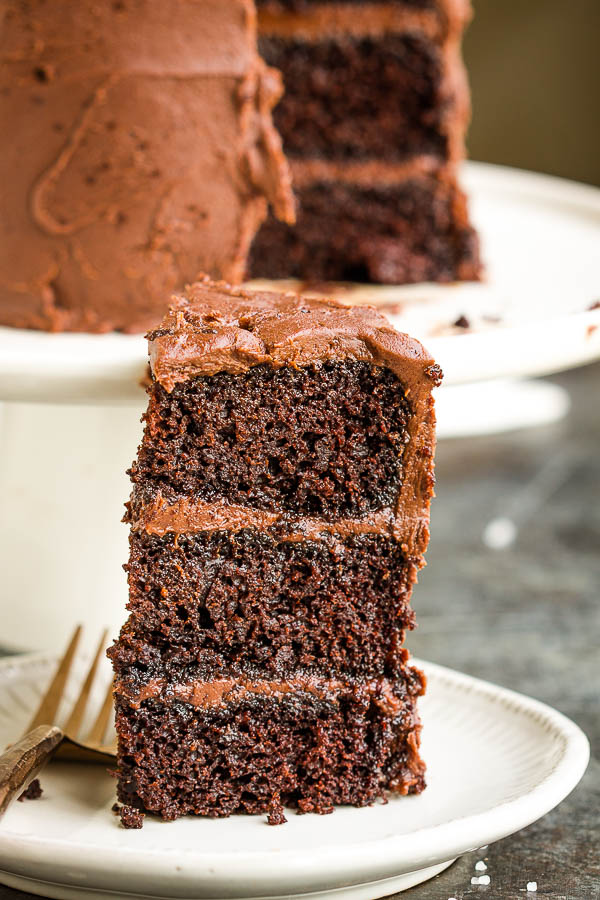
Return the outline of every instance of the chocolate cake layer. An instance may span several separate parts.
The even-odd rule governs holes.
[[[297,189],[297,225],[290,227],[269,218],[253,243],[249,264],[252,277],[300,278],[315,282],[324,281],[377,282],[383,283],[446,282],[479,278],[480,270],[477,237],[469,222],[465,198],[451,177],[440,178],[432,174],[423,174],[392,182],[376,181],[366,184],[344,179],[307,182]],[[324,233],[330,236],[326,243],[322,238]]]
[[[263,35],[259,42],[259,50],[266,61],[280,70],[287,90],[274,111],[274,121],[283,139],[286,154],[291,157],[319,157],[337,160],[375,158],[382,160],[402,160],[423,154],[445,160],[449,154],[448,131],[456,115],[456,93],[447,80],[442,48],[418,31],[377,37],[342,34],[334,38],[311,41]]]
[[[420,726],[414,703],[423,689],[419,672],[407,670],[405,679],[395,684],[393,710],[384,701],[382,710],[379,692],[359,683],[327,690],[297,690],[291,693],[247,692],[231,702],[195,705],[177,700],[145,699],[138,704],[117,693],[117,728],[120,743],[118,795],[121,801],[171,819],[189,813],[212,816],[225,816],[237,812],[278,812],[283,804],[296,807],[303,812],[329,813],[335,803],[367,805],[388,790],[403,794],[420,792],[424,787],[423,764],[418,754]]]
[[[404,630],[413,627],[414,614],[408,602],[418,566],[406,557],[398,543],[378,535],[359,535],[340,540],[330,537],[324,540],[281,540],[270,530],[245,529],[236,533],[224,532],[159,536],[134,531],[128,567],[130,615],[113,658],[129,668],[143,654],[143,670],[174,672],[180,666],[199,665],[209,670],[230,665],[254,665],[273,675],[288,675],[297,668],[348,674],[395,675],[405,662],[406,653],[402,648]]]
[[[282,88],[277,73],[267,69],[257,52],[255,10],[251,0],[204,0],[200,2],[133,0],[126,2],[7,0],[2,6],[0,42],[0,120],[7,138],[2,156],[3,199],[0,208],[0,324],[51,330],[100,331],[143,331],[165,312],[169,294],[204,271],[233,280],[241,280],[251,239],[264,218],[268,200],[285,220],[294,220],[288,170],[269,113]]]
[[[389,370],[374,367],[368,363],[348,361],[294,368],[287,366],[275,369],[265,363],[236,376],[223,371],[210,377],[201,376],[175,386],[170,393],[159,385],[153,386],[146,418],[146,438],[133,471],[134,483],[144,485],[145,495],[152,489],[168,500],[182,496],[201,496],[206,502],[221,499],[265,510],[281,510],[324,517],[357,516],[392,505],[402,480],[402,459],[408,439],[409,411],[400,382]]]

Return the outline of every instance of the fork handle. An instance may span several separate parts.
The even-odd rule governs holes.
[[[41,725],[27,734],[17,742],[9,747],[0,757],[0,817],[5,812],[12,800],[24,790],[27,785],[50,758],[52,754],[65,735],[57,726]]]

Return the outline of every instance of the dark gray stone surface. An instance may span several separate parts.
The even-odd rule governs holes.
[[[430,554],[413,599],[420,627],[408,640],[414,654],[523,692],[555,706],[580,724],[592,742],[592,760],[585,778],[567,800],[533,826],[482,851],[465,856],[438,878],[398,896],[410,900],[465,900],[476,897],[497,900],[541,897],[556,900],[598,900],[600,896],[600,448],[600,364],[552,378],[570,391],[574,406],[568,419],[557,425],[494,437],[441,442],[437,456],[438,496],[434,505]],[[518,527],[515,544],[503,550],[488,549],[482,539],[487,522],[500,515],[511,518]],[[477,860],[487,861],[490,886],[471,886]],[[16,900],[30,896],[0,886],[0,900]],[[528,881],[537,881],[537,895],[525,893]]]

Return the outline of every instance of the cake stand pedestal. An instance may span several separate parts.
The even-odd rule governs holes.
[[[127,558],[127,527],[120,522],[130,487],[126,471],[132,462],[141,434],[140,418],[145,402],[144,394],[140,391],[139,402],[130,406],[35,403],[5,403],[0,405],[0,564],[2,572],[2,646],[15,649],[61,649],[74,622],[83,622],[91,645],[106,625],[115,636],[125,617],[126,577],[122,567]]]

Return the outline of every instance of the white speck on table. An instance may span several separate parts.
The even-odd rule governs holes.
[[[483,542],[488,548],[496,550],[506,549],[515,543],[517,535],[517,527],[513,520],[506,517],[502,516],[493,519],[488,522],[484,529],[483,536]]]

